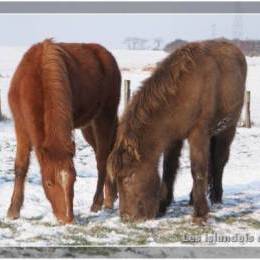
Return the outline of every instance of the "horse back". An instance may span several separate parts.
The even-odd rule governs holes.
[[[81,127],[86,125],[102,111],[106,111],[116,117],[120,94],[120,89],[121,81],[120,72],[116,62],[112,55],[100,45],[90,44],[77,44],[55,43],[50,40],[45,41],[34,45],[25,53],[16,70],[13,76],[9,90],[9,104],[16,124],[25,128],[35,146],[41,145],[48,135],[49,129],[66,126],[66,131],[64,129],[56,132],[65,132],[69,135],[71,127]],[[47,58],[45,48],[49,49],[48,45],[56,54]],[[52,69],[50,67],[58,61],[59,64]],[[69,125],[72,117],[73,125]],[[54,82],[60,78],[60,83]],[[53,119],[46,119],[49,115]],[[54,109],[50,109],[53,105]]]
[[[200,114],[200,118],[199,122],[206,122],[213,134],[215,134],[231,126],[235,126],[240,115],[243,104],[247,67],[245,58],[239,48],[232,44],[226,41],[206,41],[201,43],[202,54],[199,55],[196,68],[194,70],[195,76],[190,78],[196,83],[196,75],[200,75],[200,80],[198,77],[198,100],[199,106],[196,106]],[[191,81],[189,85],[193,85]]]
[[[241,51],[234,45],[225,41],[207,41],[188,45],[186,48],[190,49],[195,66],[182,79],[180,89],[183,88],[178,98],[182,108],[185,108],[182,104],[189,103],[188,108],[190,112],[185,113],[191,122],[193,121],[197,124],[203,124],[203,122],[215,133],[217,128],[224,122],[225,126],[224,128],[236,125],[238,119],[240,115],[243,104],[247,67],[245,58]]]
[[[226,127],[235,125],[239,117],[243,105],[246,73],[246,64],[245,57],[237,47],[227,42],[221,41],[207,41],[188,44],[172,53],[162,62],[159,65],[151,77],[144,82],[144,86],[134,98],[132,106],[141,106],[142,100],[150,100],[146,104],[139,117],[143,119],[144,115],[148,118],[147,110],[153,111],[149,118],[160,118],[160,125],[166,125],[170,133],[174,133],[176,139],[186,138],[191,130],[198,125],[209,130],[216,129],[220,122],[225,122],[228,120]]]
[[[74,119],[76,127],[80,127],[83,122],[81,121],[89,121],[99,111],[106,110],[116,114],[120,96],[121,80],[120,71],[116,62],[112,54],[99,44],[75,44],[61,43],[60,45],[66,53],[66,61],[69,73],[70,85],[72,90]]]

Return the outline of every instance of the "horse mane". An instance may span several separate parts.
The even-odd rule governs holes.
[[[188,74],[196,64],[196,57],[200,55],[205,51],[200,43],[192,43],[178,49],[161,62],[150,77],[144,81],[141,87],[134,95],[131,101],[127,107],[120,121],[118,129],[118,135],[115,147],[118,150],[125,151],[133,160],[140,160],[141,156],[140,151],[140,141],[145,128],[147,128],[151,120],[151,117],[159,111],[162,106],[168,105],[169,99],[176,95],[177,90],[181,87],[181,83],[183,76]],[[111,164],[110,168],[117,168],[117,165],[121,165],[115,159],[113,164],[113,157]]]
[[[54,156],[54,158],[68,156],[68,154],[74,154],[74,144],[72,140],[73,121],[72,106],[72,96],[66,63],[65,62],[66,53],[59,45],[54,43],[51,39],[47,39],[42,44],[42,58],[41,62],[42,82],[44,102],[44,140],[43,145],[44,149],[51,157]]]

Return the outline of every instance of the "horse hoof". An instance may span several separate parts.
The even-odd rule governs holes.
[[[7,218],[11,220],[14,220],[19,218],[20,217],[20,213],[18,211],[11,208],[10,207],[7,213]]]
[[[66,220],[58,219],[57,220],[60,225],[64,225],[75,224],[74,219],[74,218]]]
[[[91,207],[91,212],[97,212],[101,210],[102,206],[98,204],[93,204]]]
[[[174,199],[175,198],[171,197],[166,199],[161,199],[159,205],[158,215],[162,216],[166,214],[168,208],[173,201],[174,203]]]
[[[156,218],[160,218],[164,216],[166,212],[167,211],[158,211],[156,215]]]
[[[113,209],[113,202],[104,202],[104,208],[107,209]]]
[[[222,199],[212,198],[210,200],[212,205],[218,204],[217,205],[223,204],[222,203]]]
[[[192,219],[192,223],[196,225],[203,226],[207,225],[208,215],[207,215],[203,217],[193,217]]]
[[[157,213],[156,217],[161,217],[165,215],[167,210],[167,206],[164,204],[160,204],[159,209]]]

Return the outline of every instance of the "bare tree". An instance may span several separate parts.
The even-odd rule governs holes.
[[[139,38],[138,41],[138,49],[142,50],[147,49],[146,44],[148,41],[149,40],[145,39]]]
[[[128,50],[129,49],[133,49],[133,38],[129,37],[128,37],[124,40],[123,44],[127,45]]]
[[[159,50],[163,41],[162,38],[158,37],[153,39],[155,40],[152,42],[154,42],[154,46],[153,49],[155,50]]]
[[[148,40],[142,38],[134,37],[127,37],[124,41],[123,43],[128,46],[127,47],[127,48],[133,50],[139,50],[146,49],[146,42],[147,44]]]

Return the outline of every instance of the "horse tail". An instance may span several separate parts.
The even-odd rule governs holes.
[[[73,122],[72,105],[72,96],[66,63],[65,64],[66,52],[61,47],[50,40],[46,40],[43,42],[42,63],[42,77],[44,116],[43,114],[44,128],[44,140],[43,145],[44,151],[48,153],[52,157],[56,158],[58,157],[63,158],[74,153],[74,143],[72,139]]]

